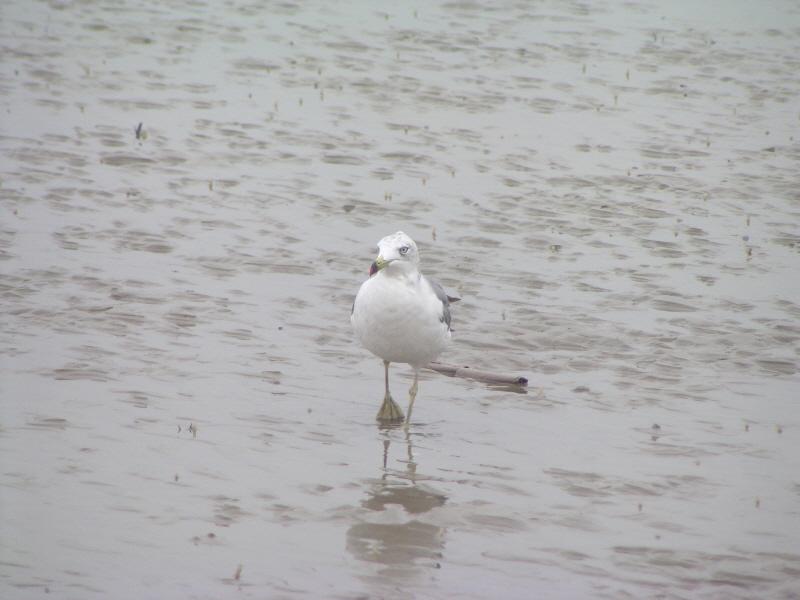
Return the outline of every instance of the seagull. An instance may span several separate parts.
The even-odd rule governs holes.
[[[380,239],[378,257],[371,265],[369,278],[360,287],[352,308],[351,323],[358,338],[365,348],[383,360],[385,371],[385,397],[375,419],[382,423],[400,423],[405,418],[402,411],[389,392],[389,363],[394,362],[407,363],[414,369],[414,380],[409,392],[408,415],[405,420],[405,429],[408,429],[413,404],[417,393],[420,368],[436,358],[451,342],[451,327],[450,302],[460,299],[448,297],[440,285],[420,272],[417,246],[409,236],[400,231]]]

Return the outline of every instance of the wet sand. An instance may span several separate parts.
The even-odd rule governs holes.
[[[472,3],[408,6],[368,3],[256,4],[15,2],[0,8],[3,51],[1,75],[0,332],[0,584],[3,598],[324,598],[800,598],[800,372],[800,10],[794,2],[728,3],[723,11],[690,3]],[[507,388],[425,371],[409,431],[379,428],[373,418],[383,396],[383,365],[355,342],[348,313],[381,237],[401,229],[418,241],[423,270],[463,300],[453,307],[454,340],[441,361],[528,377],[528,388]],[[391,388],[400,400],[411,383],[410,367],[394,365]]]

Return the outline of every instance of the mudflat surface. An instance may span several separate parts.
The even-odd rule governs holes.
[[[664,8],[638,2],[347,3],[17,2],[0,7],[1,62],[0,217],[0,586],[3,598],[330,598],[667,598],[800,598],[800,255],[800,10],[795,2],[727,2],[724,10],[681,1]],[[357,345],[349,325],[350,307],[382,237],[399,229],[419,242],[423,270],[463,300],[453,307],[454,340],[441,361],[529,377],[528,389],[512,389],[424,372],[410,430],[380,429],[373,419],[383,394],[382,363]],[[408,366],[394,365],[391,386],[401,403],[410,381]]]

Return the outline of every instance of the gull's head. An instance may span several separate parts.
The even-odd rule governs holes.
[[[416,244],[412,239],[402,232],[397,233],[384,237],[378,244],[379,253],[377,259],[372,264],[370,270],[370,276],[381,270],[391,267],[392,271],[405,271],[405,272],[417,270],[419,265],[419,258]]]

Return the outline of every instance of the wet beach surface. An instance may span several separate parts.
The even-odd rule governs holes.
[[[369,3],[256,4],[16,2],[2,5],[0,244],[0,587],[5,598],[347,598],[800,598],[800,105],[800,10],[793,2],[731,3],[723,12],[691,3],[453,3],[412,6]],[[350,307],[380,238],[399,229],[418,241],[423,271],[463,300],[453,307],[454,342],[439,360],[529,377],[528,388],[505,388],[424,371],[410,429],[380,429],[373,419],[383,395],[383,364],[356,343],[349,324]],[[392,366],[393,395],[403,404],[412,369]]]

